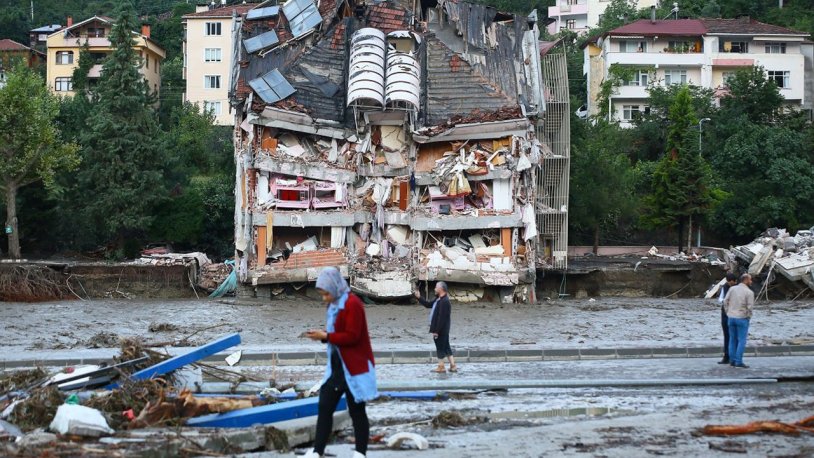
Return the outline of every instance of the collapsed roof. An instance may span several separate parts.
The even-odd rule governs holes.
[[[267,109],[289,112],[348,131],[354,129],[360,111],[403,111],[411,113],[414,129],[476,121],[481,117],[492,122],[541,114],[544,108],[539,69],[539,55],[534,18],[506,14],[483,5],[441,0],[438,6],[412,11],[413,2],[386,2],[364,5],[328,0],[290,0],[276,11],[250,11],[236,32],[236,68],[231,92],[233,104],[244,105],[244,111],[258,115]]]

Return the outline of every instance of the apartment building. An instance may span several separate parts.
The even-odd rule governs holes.
[[[386,300],[409,297],[418,283],[431,290],[433,281],[447,280],[454,300],[533,301],[537,268],[566,268],[568,192],[568,88],[564,55],[553,56],[548,46],[538,45],[535,14],[528,17],[496,12],[483,5],[451,1],[430,6],[405,0],[371,4],[357,3],[354,10],[343,9],[337,0],[290,0],[281,7],[258,7],[249,12],[236,31],[236,76],[231,89],[235,114],[235,236],[241,294],[270,298],[292,284],[298,288],[315,280],[322,267],[337,266],[357,293]],[[545,75],[557,75],[556,85],[548,86]]]
[[[555,5],[548,7],[548,17],[551,22],[547,25],[547,32],[553,35],[565,29],[571,30],[580,34],[586,33],[591,28],[597,27],[602,16],[610,3],[610,0],[556,0]],[[659,0],[636,0],[637,8],[645,8],[658,5]]]
[[[740,68],[762,65],[768,77],[774,80],[787,103],[802,109],[812,109],[812,53],[814,46],[808,39],[808,34],[745,18],[735,19],[694,19],[664,20],[642,19],[620,27],[592,40],[584,47],[584,70],[588,78],[588,112],[592,115],[599,113],[598,98],[600,86],[609,76],[610,66],[617,65],[633,69],[632,77],[615,89],[609,100],[610,116],[624,126],[630,126],[635,117],[649,109],[647,87],[651,85],[690,84],[715,90],[718,96],[725,94],[727,78]]]
[[[4,87],[6,80],[6,73],[19,63],[31,68],[37,68],[45,62],[45,54],[15,41],[10,39],[0,39],[0,87]]]
[[[103,60],[113,51],[109,38],[113,23],[111,17],[95,16],[75,24],[69,16],[66,27],[49,35],[47,39],[47,79],[49,89],[58,95],[72,96],[74,94],[72,78],[73,72],[79,63],[79,55],[83,46],[87,43],[90,53],[96,63],[88,74],[91,84],[101,76]],[[140,32],[133,31],[134,47],[141,60],[139,70],[147,82],[149,89],[155,93],[159,94],[161,81],[160,76],[161,65],[165,57],[165,51],[150,38],[150,25],[143,25]]]
[[[184,78],[186,82],[184,100],[211,112],[215,118],[215,123],[219,125],[233,125],[235,116],[230,107],[228,93],[233,65],[234,44],[233,39],[236,18],[244,15],[257,4],[241,4],[230,6],[210,4],[197,6],[195,13],[183,16],[184,30],[183,52],[184,56]]]

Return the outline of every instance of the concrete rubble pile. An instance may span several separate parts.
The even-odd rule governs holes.
[[[80,456],[103,453],[107,456],[203,456],[260,451],[286,450],[313,440],[317,398],[307,398],[291,389],[282,392],[266,381],[265,388],[246,395],[212,393],[202,378],[202,370],[231,384],[246,380],[246,376],[199,361],[240,343],[239,334],[231,334],[173,357],[142,347],[138,341],[122,341],[122,354],[107,365],[89,365],[69,367],[53,374],[40,369],[0,372],[0,456]],[[349,422],[344,401],[335,415],[335,429],[343,429]]]
[[[164,252],[149,254],[145,253],[131,264],[140,265],[165,266],[185,266],[188,270],[189,281],[191,286],[210,293],[214,291],[227,280],[233,269],[231,262],[221,263],[214,263],[208,258],[206,254],[201,252],[179,253],[169,253]]]
[[[553,98],[553,88],[544,86],[535,14],[528,17],[504,14],[502,21],[493,21],[494,11],[479,4],[444,2],[426,9],[409,2],[360,3],[352,15],[345,14],[337,1],[300,1],[315,12],[307,27],[286,16],[286,9],[241,18],[234,32],[235,58],[231,105],[235,108],[235,243],[240,295],[261,298],[273,296],[286,283],[298,288],[315,281],[321,269],[336,265],[357,293],[386,300],[410,297],[418,282],[448,281],[466,289],[511,289],[509,296],[532,298],[537,264],[564,263],[566,252],[561,228],[567,227],[567,198],[556,205],[548,194],[567,184],[567,156],[554,154],[544,127],[546,96]],[[559,226],[542,237],[537,218],[545,214],[556,215]],[[261,50],[243,44],[273,31],[276,38]],[[558,167],[544,174],[544,162],[559,157]]]
[[[785,229],[772,228],[768,229],[751,243],[732,248],[732,252],[747,268],[747,272],[752,276],[757,277],[765,275],[771,282],[777,273],[794,283],[807,286],[810,290],[814,290],[814,227],[808,230],[800,230],[793,236]]]

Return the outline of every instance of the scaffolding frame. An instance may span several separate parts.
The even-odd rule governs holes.
[[[538,267],[545,269],[563,270],[567,269],[568,238],[568,216],[570,169],[570,101],[566,54],[561,46],[542,57],[541,63],[546,112],[542,122],[537,127],[537,137],[543,145],[544,154],[541,173],[537,176],[537,194],[536,209],[539,231],[537,241],[538,245],[537,254]]]

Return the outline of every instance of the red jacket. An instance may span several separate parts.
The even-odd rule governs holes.
[[[355,294],[349,293],[344,309],[340,310],[336,318],[334,327],[335,331],[328,333],[327,341],[338,348],[344,363],[351,376],[357,375],[368,372],[368,361],[375,365],[363,303]]]

